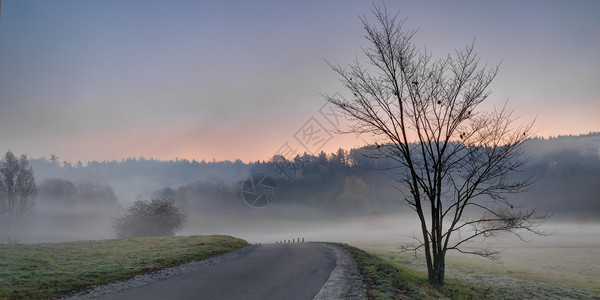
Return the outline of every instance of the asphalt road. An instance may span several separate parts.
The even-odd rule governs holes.
[[[336,265],[336,257],[333,251],[319,243],[297,243],[293,244],[276,244],[260,245],[247,253],[237,258],[198,270],[179,275],[143,286],[104,296],[99,299],[312,299],[321,289]]]

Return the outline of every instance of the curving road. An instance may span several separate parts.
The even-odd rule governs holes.
[[[190,272],[114,294],[104,295],[99,299],[312,299],[319,291],[327,280],[336,265],[336,255],[330,248],[318,243],[298,243],[294,244],[277,244],[259,245],[240,257],[195,271]]]

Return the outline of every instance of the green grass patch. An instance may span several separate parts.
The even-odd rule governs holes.
[[[404,268],[396,266],[387,259],[378,255],[372,254],[351,246],[344,244],[337,244],[350,252],[356,261],[366,286],[367,290],[367,295],[369,299],[408,299],[425,298],[426,296],[420,287],[427,280],[422,275],[408,268]]]
[[[369,299],[436,299],[440,298],[461,299],[476,299],[497,298],[499,295],[497,290],[478,286],[473,283],[458,279],[447,280],[445,285],[441,287],[430,285],[428,282],[426,273],[415,270],[411,268],[399,257],[377,253],[370,253],[354,247],[344,244],[337,244],[350,252],[357,262],[367,289],[367,295]]]
[[[247,241],[227,236],[204,236],[174,237],[155,237],[55,243],[0,245],[0,299],[11,298],[51,298],[88,288],[92,286],[130,278],[136,275],[210,257],[235,250],[248,245]]]

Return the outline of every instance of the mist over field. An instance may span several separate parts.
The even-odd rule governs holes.
[[[293,164],[284,165],[267,162],[244,163],[240,161],[204,162],[182,160],[162,161],[141,158],[107,162],[90,162],[87,166],[63,164],[47,159],[34,159],[32,163],[38,188],[35,205],[30,221],[22,228],[21,242],[49,242],[114,238],[111,219],[119,216],[138,199],[174,199],[177,205],[189,215],[181,235],[206,234],[227,234],[244,238],[252,242],[270,242],[301,237],[311,240],[349,241],[362,242],[376,241],[394,243],[409,242],[411,236],[418,233],[417,216],[404,204],[398,183],[393,180],[394,170],[383,170],[393,165],[389,161],[372,159],[364,155],[366,148],[327,154],[297,156]],[[590,240],[584,234],[581,241],[573,240],[576,235],[561,235],[562,229],[579,228],[578,234],[593,233],[600,219],[600,147],[600,134],[528,140],[524,145],[525,156],[532,158],[519,176],[531,176],[538,181],[527,192],[511,196],[517,206],[524,208],[534,208],[539,212],[554,215],[542,228],[558,234],[548,237],[535,237],[535,241],[554,244],[583,245]],[[248,204],[242,192],[243,184],[251,174],[265,174],[273,179],[276,185],[276,194],[268,206],[254,207]]]
[[[333,1],[295,2],[273,1],[67,1],[0,0],[0,175],[0,270],[0,297],[52,297],[135,276],[141,274],[190,261],[203,265],[206,257],[232,251],[223,257],[240,265],[209,263],[234,272],[201,272],[219,283],[203,285],[239,293],[277,295],[267,288],[273,286],[291,298],[329,288],[370,298],[533,299],[597,299],[600,295],[600,93],[600,64],[600,2],[489,2]],[[172,289],[197,296],[198,285],[191,280]],[[240,283],[215,274],[233,274],[261,281]],[[124,285],[109,292],[129,296]],[[290,281],[298,286],[298,292],[289,292]],[[312,282],[297,280],[304,272]],[[291,281],[273,270],[289,273]],[[285,257],[276,264],[272,257]]]

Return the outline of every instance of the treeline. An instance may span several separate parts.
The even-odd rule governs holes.
[[[50,178],[45,180],[38,186],[37,197],[42,199],[46,203],[53,204],[57,204],[69,206],[85,205],[108,206],[117,204],[118,200],[113,189],[110,185],[83,181],[75,183],[65,179],[57,178]]]
[[[560,219],[561,215],[573,216],[583,221],[587,219],[600,219],[600,133],[592,133],[587,135],[575,136],[564,136],[547,139],[534,139],[527,142],[524,146],[525,155],[530,157],[531,161],[526,167],[524,174],[532,177],[537,180],[526,193],[517,196],[525,204],[537,206],[541,210],[553,213]]]
[[[76,195],[83,195],[79,190],[82,182],[93,182],[108,189],[114,189],[114,195],[123,203],[130,203],[139,198],[165,197],[174,199],[185,209],[201,213],[242,211],[253,209],[244,202],[241,193],[242,182],[252,173],[262,172],[272,177],[277,184],[277,196],[273,205],[274,209],[289,207],[309,207],[328,214],[344,215],[362,213],[397,212],[407,208],[402,205],[402,193],[395,189],[399,186],[394,180],[394,174],[400,171],[392,161],[374,158],[369,147],[346,151],[341,149],[334,153],[313,155],[305,153],[292,158],[275,157],[271,160],[246,163],[239,161],[215,161],[211,162],[180,159],[165,161],[141,158],[131,158],[119,161],[91,162],[84,166],[80,164],[59,164],[57,159],[33,159],[32,164],[42,188],[51,184],[45,180],[65,180],[71,182],[66,189],[72,191],[74,186],[77,190]],[[591,218],[600,215],[600,133],[592,133],[587,135],[528,140],[524,146],[525,156],[532,158],[522,174],[538,180],[527,193],[516,195],[523,205],[534,207],[546,212],[571,215],[583,213]],[[109,197],[102,201],[116,203],[113,198]],[[41,196],[46,193],[45,189],[40,189]]]
[[[142,158],[136,159],[132,158],[119,161],[98,162],[92,161],[85,166],[81,165],[58,164],[58,159],[33,159],[32,164],[41,183],[37,199],[43,202],[61,204],[93,203],[104,202],[111,205],[117,205],[115,199],[118,195],[122,203],[129,203],[137,199],[163,198],[174,199],[178,205],[187,210],[199,213],[224,213],[246,211],[253,208],[243,201],[241,190],[244,180],[253,173],[262,172],[273,178],[277,186],[277,193],[273,208],[283,210],[292,206],[296,207],[305,206],[327,214],[344,215],[362,213],[377,213],[382,211],[382,206],[390,204],[397,209],[401,208],[392,196],[394,183],[386,173],[378,170],[383,162],[370,159],[364,155],[365,149],[354,149],[350,151],[340,149],[336,152],[329,154],[322,152],[317,155],[304,154],[293,159],[282,161],[277,157],[269,161],[260,161],[245,163],[239,160],[213,162],[181,160],[162,161]],[[93,181],[95,193],[82,194],[81,189],[90,186]]]

